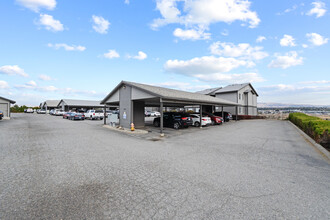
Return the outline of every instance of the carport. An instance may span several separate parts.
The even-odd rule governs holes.
[[[49,111],[53,109],[56,109],[58,104],[59,104],[60,100],[46,100],[46,101],[42,103],[41,108],[42,109],[46,109],[44,110]]]
[[[159,107],[161,115],[160,124],[160,132],[163,133],[163,111],[164,107],[178,107],[183,108],[188,105],[196,105],[200,106],[200,116],[204,108],[207,107],[222,106],[220,107],[229,106],[239,106],[240,104],[221,99],[201,94],[171,89],[149,85],[125,81],[121,81],[101,102],[101,104],[108,105],[115,105],[119,106],[120,114],[119,122],[121,127],[130,128],[132,122],[136,128],[143,127],[145,126],[144,117],[144,107]]]
[[[98,108],[104,108],[104,105],[102,105],[101,106],[100,101],[90,100],[81,100],[67,99],[63,99],[58,103],[57,107],[62,109],[64,111],[68,111],[74,109],[81,109],[86,110]]]
[[[16,102],[14,101],[0,96],[0,109],[3,113],[3,116],[7,118],[10,118],[10,106],[11,104],[15,104]]]

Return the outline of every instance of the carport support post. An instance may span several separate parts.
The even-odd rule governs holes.
[[[104,105],[104,125],[106,125],[106,105]]]
[[[200,128],[202,128],[202,105],[200,105],[200,119],[199,117],[200,121]]]
[[[160,118],[160,132],[162,136],[163,134],[163,102],[161,97],[160,100],[160,115],[161,113]]]
[[[237,121],[238,115],[238,106],[236,106],[236,114],[235,121]]]
[[[222,114],[223,122],[225,122],[224,116],[223,105],[222,107]]]

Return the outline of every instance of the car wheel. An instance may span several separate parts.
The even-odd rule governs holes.
[[[179,129],[180,126],[179,123],[175,122],[173,126],[174,129]]]
[[[195,122],[195,127],[199,127],[200,125],[200,123],[199,122]]]
[[[159,127],[160,126],[160,122],[158,121],[154,121],[153,124],[155,127]]]

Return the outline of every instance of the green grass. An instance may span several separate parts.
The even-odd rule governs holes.
[[[301,113],[290,113],[289,116],[289,120],[295,124],[308,134],[311,135],[316,139],[320,138],[320,136],[329,134],[330,128],[330,121],[323,120],[317,117],[311,116]]]

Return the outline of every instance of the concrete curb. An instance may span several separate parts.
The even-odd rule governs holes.
[[[321,155],[330,161],[330,152],[324,148],[324,147],[319,144],[313,139],[304,132],[298,127],[290,121],[288,121],[291,125],[297,129],[299,133],[303,136],[305,140],[311,144]]]
[[[124,133],[137,134],[147,134],[148,132],[148,131],[137,129],[134,130],[136,131],[132,131],[128,129],[119,129],[115,127],[111,127],[110,125],[103,125],[104,128],[108,128],[108,129]]]

